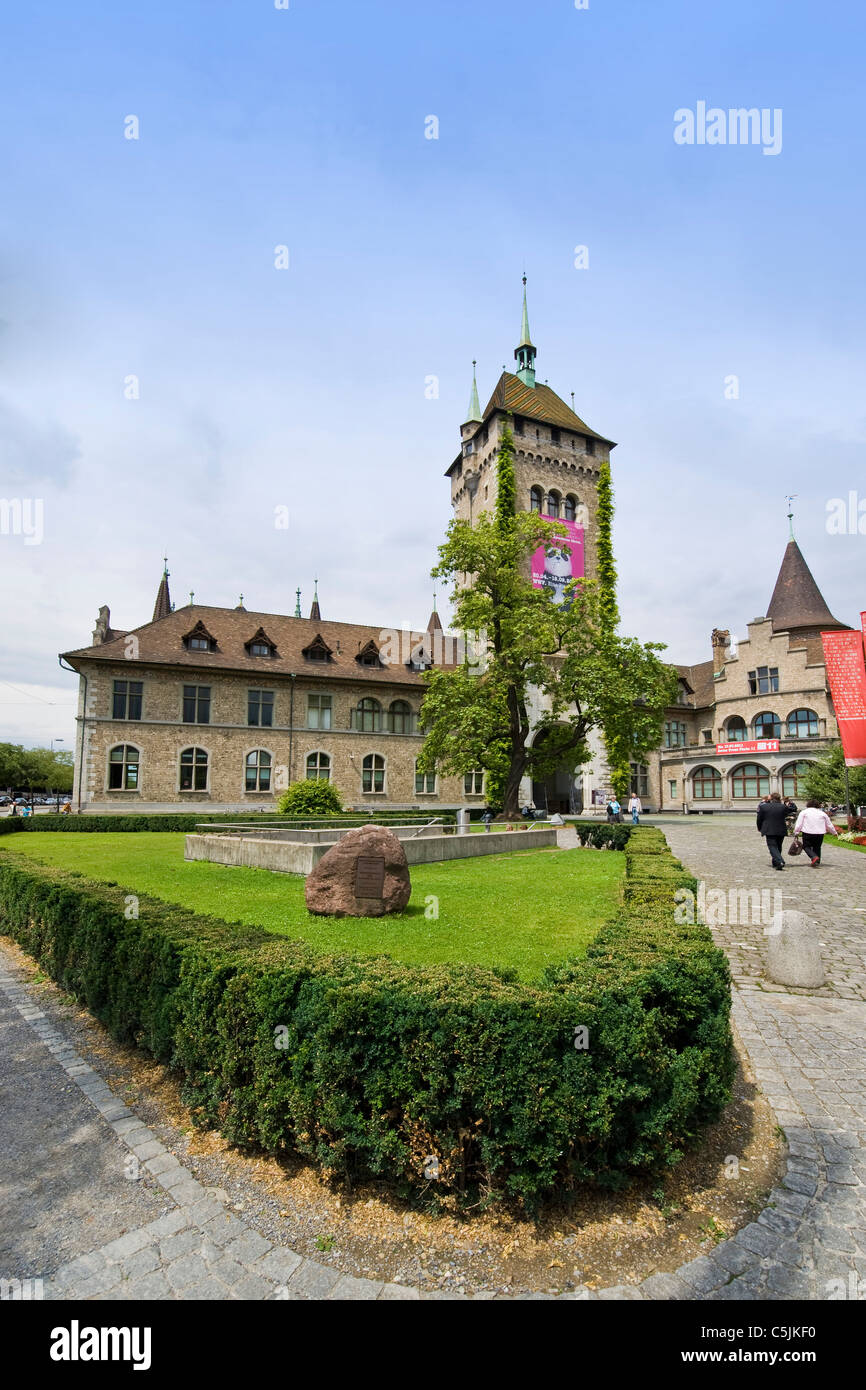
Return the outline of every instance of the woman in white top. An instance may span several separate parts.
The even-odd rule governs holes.
[[[639,817],[642,811],[642,804],[640,799],[636,793],[632,793],[631,797],[628,803],[628,809],[631,814],[633,825],[639,824]]]
[[[795,834],[802,834],[804,848],[810,857],[812,867],[819,867],[821,860],[821,851],[825,833],[836,834],[836,828],[817,800],[811,800],[799,814],[794,829]]]

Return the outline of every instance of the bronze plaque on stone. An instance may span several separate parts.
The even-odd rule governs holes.
[[[356,898],[369,899],[382,899],[384,895],[385,859],[384,855],[362,855],[357,858],[355,873],[354,894]]]

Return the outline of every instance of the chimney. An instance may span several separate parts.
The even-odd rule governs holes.
[[[104,605],[100,607],[92,636],[92,646],[100,645],[107,641],[110,630],[110,611],[108,605]]]
[[[713,662],[714,672],[719,672],[724,668],[726,652],[730,645],[730,630],[714,629],[711,636],[711,641],[713,653]]]

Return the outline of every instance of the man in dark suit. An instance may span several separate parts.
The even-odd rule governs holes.
[[[757,826],[759,833],[765,837],[773,868],[777,870],[783,870],[785,866],[782,854],[782,846],[784,838],[787,833],[787,817],[797,812],[797,806],[791,801],[783,802],[779,793],[772,793],[768,799],[760,803],[757,813]]]

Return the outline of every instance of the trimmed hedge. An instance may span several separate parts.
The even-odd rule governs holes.
[[[573,825],[580,845],[602,849],[609,848],[616,850],[624,850],[629,841],[634,826],[626,824],[616,824],[592,821],[574,821]]]
[[[48,813],[25,818],[7,816],[0,820],[0,835],[21,832],[181,832],[192,833],[201,825],[247,824],[251,826],[288,823],[299,829],[326,820],[323,816],[292,817],[273,812],[254,812],[202,814],[169,812],[146,814],[70,814]],[[362,825],[370,823],[391,824],[426,824],[430,817],[423,813],[377,810],[369,814],[349,813],[327,817],[327,824],[339,827]],[[446,825],[454,825],[456,818],[454,812],[441,812],[441,818]]]
[[[327,1174],[385,1177],[403,1191],[457,1193],[462,1200],[517,1199],[530,1209],[554,1189],[587,1181],[613,1186],[676,1163],[686,1145],[728,1102],[734,1066],[729,1022],[730,986],[727,963],[705,927],[675,924],[673,893],[696,884],[671,855],[658,829],[631,831],[626,848],[626,889],[624,907],[593,941],[585,957],[550,968],[539,986],[525,986],[507,972],[460,966],[409,967],[386,958],[329,957],[256,928],[234,925],[141,897],[136,919],[117,885],[95,884],[4,851],[0,857],[0,930],[6,931],[123,1043],[138,1045],[182,1073],[184,1094],[198,1123],[218,1128],[234,1143],[306,1155]],[[439,1159],[438,1181],[424,1178],[425,1159]],[[588,1029],[588,1049],[578,1048],[580,1027]]]

